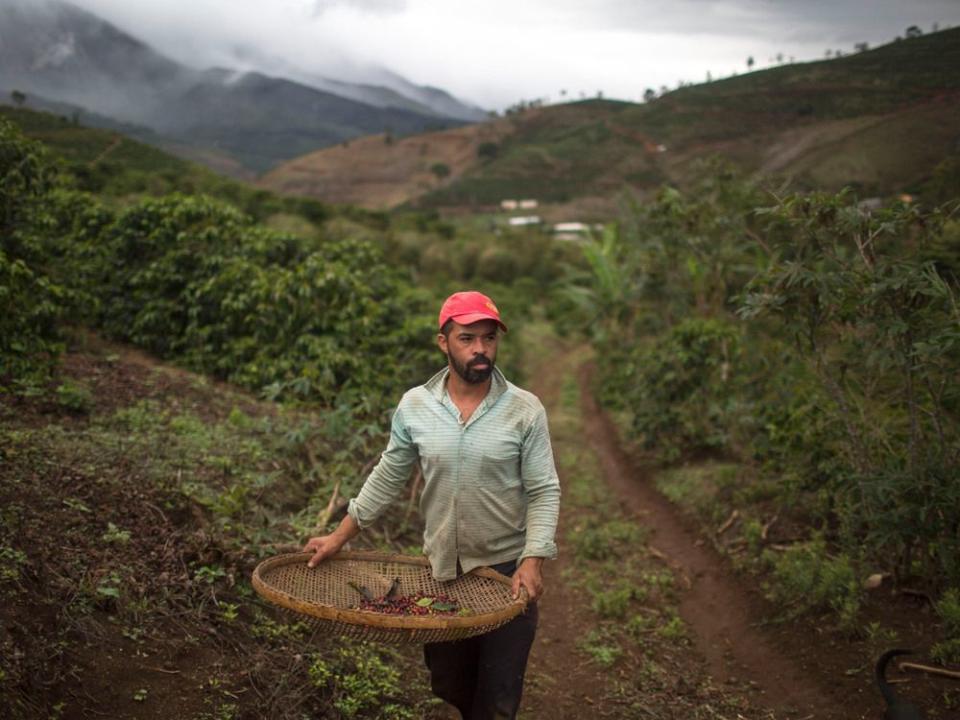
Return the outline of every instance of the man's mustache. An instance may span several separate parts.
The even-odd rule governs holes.
[[[493,365],[492,361],[484,355],[480,354],[482,355],[477,355],[471,360],[467,363],[467,367],[473,367],[480,364]]]

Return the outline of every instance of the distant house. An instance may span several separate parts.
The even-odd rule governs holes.
[[[524,199],[519,201],[519,209],[533,209],[538,207],[538,201],[534,199]]]
[[[510,226],[524,226],[539,225],[542,221],[540,217],[535,215],[530,216],[518,216],[509,218],[508,222]]]
[[[505,199],[501,201],[500,205],[503,210],[516,210],[518,207],[518,201],[511,199]]]
[[[561,222],[553,225],[551,229],[552,233],[557,240],[577,240],[585,238],[589,233],[591,229],[589,225],[581,222]]]

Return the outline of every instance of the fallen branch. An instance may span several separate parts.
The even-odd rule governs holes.
[[[717,529],[717,535],[721,535],[729,529],[730,529],[740,516],[739,510],[734,509],[731,513],[727,520]]]
[[[180,674],[182,671],[175,669],[171,670],[158,667],[146,666],[142,666],[144,669],[168,674]]]
[[[326,507],[322,513],[318,516],[317,525],[318,528],[325,529],[333,513],[336,502],[339,496],[339,492],[342,480],[338,479],[335,484],[332,494]]]
[[[909,588],[901,588],[900,594],[921,599],[925,601],[933,607],[934,602],[930,595],[922,591]]]
[[[777,512],[768,522],[763,525],[761,533],[761,539],[763,542],[767,542],[770,529],[777,522],[779,518],[779,512]]]
[[[901,670],[915,670],[939,676],[960,680],[960,671],[953,671],[942,668],[904,661],[897,664]]]

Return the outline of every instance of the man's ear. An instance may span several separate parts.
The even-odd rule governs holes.
[[[447,344],[447,337],[442,333],[438,333],[437,338],[437,342],[438,346],[442,352],[446,355],[448,350]]]

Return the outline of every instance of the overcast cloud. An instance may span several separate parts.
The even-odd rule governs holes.
[[[501,109],[521,99],[575,97],[603,92],[606,97],[639,100],[645,88],[675,87],[679,81],[700,81],[745,71],[748,55],[762,68],[779,55],[799,61],[821,59],[827,49],[851,52],[855,43],[884,44],[914,24],[929,32],[935,22],[942,28],[960,24],[960,1],[948,0],[652,0],[302,0],[72,0],[180,61],[197,67],[222,66],[278,72],[286,67],[349,81],[376,81],[376,68],[387,68],[418,84],[434,85],[487,109]]]

